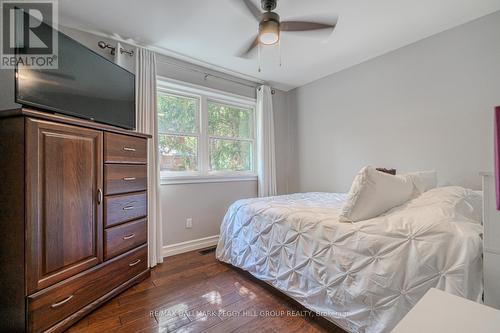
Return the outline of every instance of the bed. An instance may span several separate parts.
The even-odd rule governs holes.
[[[375,218],[354,223],[343,223],[338,220],[339,210],[346,198],[346,194],[330,193],[305,193],[236,201],[228,210],[223,221],[216,255],[219,260],[248,271],[257,278],[268,283],[308,308],[350,332],[389,332],[432,286],[480,302],[482,295],[482,193],[459,187],[439,187],[431,190]]]

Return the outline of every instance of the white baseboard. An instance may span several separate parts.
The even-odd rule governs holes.
[[[174,244],[163,246],[163,256],[166,257],[172,256],[174,255],[192,251],[201,249],[212,246],[217,245],[219,239],[219,235],[215,235],[213,236],[207,237],[189,241]]]

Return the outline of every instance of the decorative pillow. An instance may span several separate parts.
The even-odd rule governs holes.
[[[410,177],[400,176],[396,176],[381,172],[370,166],[367,166],[360,170],[353,182],[346,202],[342,208],[339,218],[340,222],[355,222],[368,219],[373,218],[393,208],[402,204],[411,199],[414,191],[414,186]]]
[[[411,180],[419,194],[421,194],[429,190],[437,187],[437,172],[433,170],[434,171],[422,171],[407,173],[401,175],[408,178]]]

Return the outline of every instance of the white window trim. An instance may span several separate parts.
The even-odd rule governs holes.
[[[160,184],[163,185],[191,184],[204,183],[213,183],[232,182],[236,182],[257,181],[258,177],[255,175],[246,175],[236,176],[233,174],[228,175],[224,175],[196,176],[187,176],[165,177],[161,178]]]
[[[237,95],[210,88],[183,82],[159,76],[157,78],[157,89],[159,93],[163,93],[198,98],[200,110],[197,115],[198,137],[198,165],[199,171],[191,172],[177,172],[173,173],[163,172],[160,173],[160,184],[164,185],[198,183],[206,183],[236,181],[253,181],[257,180],[256,167],[257,169],[256,124],[256,100],[252,98]],[[253,142],[252,151],[252,171],[246,171],[242,172],[234,171],[209,171],[209,138],[213,137],[204,132],[208,127],[208,101],[225,104],[237,107],[252,109],[253,119],[252,127],[253,139],[223,138],[223,139],[247,141]]]

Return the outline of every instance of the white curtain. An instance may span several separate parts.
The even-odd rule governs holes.
[[[159,174],[159,156],[157,148],[158,144],[157,130],[158,131],[156,107],[156,60],[155,53],[146,49],[138,48],[136,51],[136,77],[137,131],[152,135],[152,139],[149,140],[148,147],[148,229],[149,251],[149,261],[151,268],[158,263],[163,262],[162,245],[162,223],[160,205]]]
[[[271,87],[263,85],[257,88],[257,140],[258,162],[258,193],[259,197],[273,196],[277,194],[276,177],[275,143],[274,124],[274,120]]]

